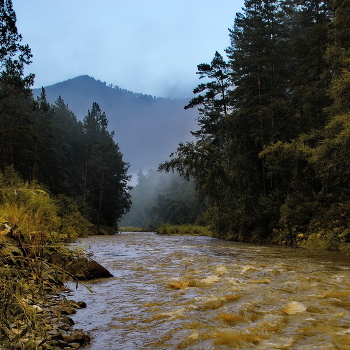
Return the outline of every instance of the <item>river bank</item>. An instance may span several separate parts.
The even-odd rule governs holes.
[[[109,271],[96,262],[67,248],[63,245],[52,247],[45,252],[40,246],[32,246],[24,245],[19,235],[14,234],[12,229],[0,231],[0,346],[0,350],[17,350],[21,349],[30,350],[77,349],[90,341],[89,335],[82,329],[75,327],[71,315],[75,314],[77,310],[85,308],[87,304],[83,301],[76,301],[69,298],[71,290],[64,285],[68,278],[75,280],[76,284],[84,285],[78,281],[94,278],[111,277]]]

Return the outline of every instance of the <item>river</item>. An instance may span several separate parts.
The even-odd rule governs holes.
[[[334,252],[310,251],[280,247],[261,246],[223,241],[207,237],[193,236],[162,236],[152,233],[121,233],[111,236],[93,236],[79,240],[75,245],[83,246],[93,254],[93,258],[107,268],[113,274],[113,278],[92,281],[87,284],[96,292],[92,293],[81,285],[76,289],[74,283],[67,283],[74,290],[69,297],[77,301],[84,300],[89,307],[80,310],[72,317],[76,323],[75,327],[90,332],[93,341],[83,349],[95,350],[178,349],[198,350],[231,349],[256,349],[261,350],[280,349],[317,350],[350,349],[350,257],[344,253]]]

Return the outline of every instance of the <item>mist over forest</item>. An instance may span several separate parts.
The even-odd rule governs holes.
[[[129,174],[133,174],[132,184],[136,183],[136,175],[139,170],[157,169],[159,163],[167,159],[181,141],[188,141],[193,138],[189,131],[196,128],[197,110],[184,110],[184,106],[188,103],[190,99],[177,99],[161,98],[132,92],[95,79],[89,76],[85,75],[45,87],[47,101],[53,104],[59,95],[80,121],[85,117],[93,102],[98,102],[101,110],[105,112],[108,120],[108,130],[115,132],[114,139],[119,145],[125,161],[130,164]],[[34,96],[38,96],[42,89],[33,89]]]
[[[185,180],[176,173],[164,173],[151,169],[144,173],[140,171],[137,175],[137,185],[131,190],[132,204],[129,212],[125,214],[120,224],[121,227],[129,226],[154,230],[161,225],[167,223],[176,225],[189,224],[197,224],[202,222],[202,217],[205,211],[203,206],[197,195],[194,182]]]

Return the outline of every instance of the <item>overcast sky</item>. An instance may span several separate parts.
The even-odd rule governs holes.
[[[85,74],[107,83],[136,92],[162,97],[192,97],[192,91],[199,83],[196,73],[197,65],[201,63],[210,63],[216,51],[224,55],[224,50],[229,44],[229,35],[228,28],[232,28],[235,16],[244,5],[244,0],[75,0],[13,0],[13,6],[17,16],[17,27],[23,38],[23,42],[31,47],[33,55],[33,62],[25,71],[36,74],[35,87],[46,86]]]

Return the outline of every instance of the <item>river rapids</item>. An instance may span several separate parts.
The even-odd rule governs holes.
[[[70,298],[85,301],[89,307],[80,310],[72,317],[76,327],[89,331],[93,341],[84,348],[89,350],[184,349],[193,350],[246,349],[269,350],[273,349],[324,350],[350,350],[350,257],[346,253],[315,251],[236,243],[201,236],[162,236],[152,233],[120,233],[112,236],[94,236],[82,239],[75,244],[86,249],[93,257],[113,274],[113,278],[91,281],[86,284],[95,291],[92,293],[81,285],[76,289],[73,282],[67,284],[73,291]]]

